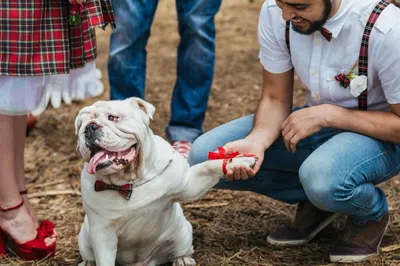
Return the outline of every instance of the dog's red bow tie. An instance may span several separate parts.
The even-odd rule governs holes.
[[[110,190],[118,191],[120,195],[121,195],[127,200],[129,200],[132,194],[132,190],[133,188],[132,184],[127,184],[120,186],[115,185],[111,184],[112,185],[104,183],[103,181],[97,180],[94,185],[94,190],[97,192],[101,191]]]

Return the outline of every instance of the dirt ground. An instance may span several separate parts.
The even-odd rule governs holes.
[[[183,207],[194,229],[195,258],[198,264],[203,266],[260,265],[335,265],[329,263],[328,254],[344,224],[344,216],[309,244],[293,248],[278,248],[267,245],[266,238],[269,233],[279,226],[290,222],[295,207],[251,193],[212,190],[208,198]],[[50,108],[41,116],[36,128],[32,132],[26,142],[26,177],[35,181],[29,184],[30,198],[40,219],[52,219],[56,224],[58,236],[56,258],[36,263],[23,263],[15,258],[0,258],[0,265],[77,265],[80,261],[77,242],[77,237],[84,215],[81,203],[80,190],[80,173],[83,163],[75,152],[74,119],[77,113],[82,107],[100,99],[108,99],[109,95],[108,80],[106,68],[110,30],[98,32],[99,56],[98,65],[103,71],[103,80],[106,85],[106,93],[99,98],[88,100],[55,110]],[[261,78],[262,68],[258,60],[257,21],[262,0],[225,0],[216,18],[217,28],[217,44],[215,76],[203,130],[208,130],[228,121],[254,112],[261,93]],[[176,14],[173,0],[160,1],[148,47],[148,66],[146,99],[156,106],[155,120],[152,125],[154,132],[164,137],[164,127],[168,121],[170,100],[175,79],[176,49],[179,40],[177,30]],[[388,197],[392,222],[383,241],[383,247],[392,247],[400,243],[400,193],[399,180],[394,179],[381,185]],[[393,251],[384,251],[377,257],[369,261],[354,265],[400,265],[400,255],[395,246]],[[297,83],[294,95],[295,106],[305,102],[305,89]]]

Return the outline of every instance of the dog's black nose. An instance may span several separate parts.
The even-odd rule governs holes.
[[[85,134],[89,134],[94,132],[101,127],[99,126],[98,125],[94,123],[90,123],[90,124],[86,126],[85,130]]]

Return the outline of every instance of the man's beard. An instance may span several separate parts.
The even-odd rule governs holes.
[[[323,0],[324,2],[324,9],[323,16],[320,20],[312,22],[310,24],[309,28],[306,30],[305,31],[298,28],[295,27],[297,26],[292,25],[293,30],[301,34],[303,34],[308,35],[313,33],[322,29],[324,24],[326,23],[328,19],[332,9],[332,4],[331,0]]]

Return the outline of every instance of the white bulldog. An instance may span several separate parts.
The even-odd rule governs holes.
[[[223,177],[222,168],[224,159],[212,160],[190,167],[184,158],[172,148],[170,144],[160,137],[153,134],[149,124],[155,109],[153,105],[138,98],[130,98],[123,101],[101,101],[82,109],[75,120],[76,133],[78,137],[77,151],[86,162],[81,177],[82,200],[86,215],[79,236],[79,250],[84,261],[80,265],[93,265],[108,266],[118,264],[134,266],[152,266],[172,262],[174,266],[196,266],[195,262],[191,257],[193,253],[191,224],[186,220],[179,202],[189,202],[199,199]],[[228,170],[237,165],[252,167],[257,158],[240,156],[225,163]]]

